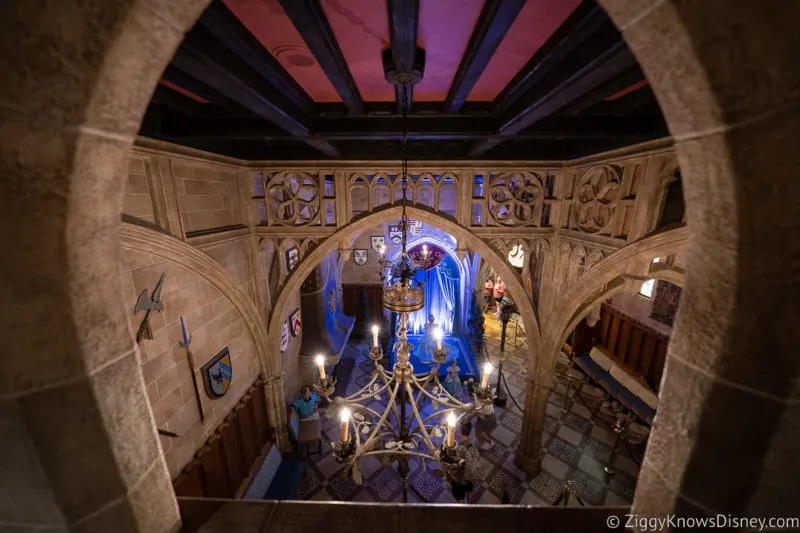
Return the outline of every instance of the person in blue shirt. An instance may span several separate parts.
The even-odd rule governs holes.
[[[301,390],[301,397],[294,401],[291,406],[290,417],[299,416],[300,421],[301,420],[318,417],[318,407],[319,399],[317,395],[311,392],[310,387],[304,386]]]

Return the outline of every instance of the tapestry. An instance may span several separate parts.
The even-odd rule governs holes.
[[[669,326],[673,325],[680,298],[681,288],[668,282],[658,279],[654,293],[652,309],[650,317]]]

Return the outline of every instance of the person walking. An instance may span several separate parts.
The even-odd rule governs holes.
[[[472,423],[467,420],[463,420],[460,425],[460,433],[459,437],[463,453],[463,461],[450,481],[452,494],[457,503],[471,504],[474,490],[474,482],[478,481],[477,477],[477,467],[480,455],[476,447],[469,439],[472,429]]]
[[[476,429],[476,438],[483,443],[483,449],[487,451],[492,449],[495,444],[489,435],[498,425],[496,415],[494,411],[494,407],[492,403],[487,403],[478,414],[475,427]]]
[[[493,294],[496,305],[496,312],[499,319],[499,317],[501,302],[506,292],[506,288],[505,284],[499,276],[494,286]]]
[[[488,278],[485,284],[484,289],[484,313],[492,306],[493,302],[493,295],[494,283],[492,279]]]

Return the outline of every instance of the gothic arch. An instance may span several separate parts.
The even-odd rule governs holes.
[[[656,257],[664,257],[678,252],[687,244],[688,229],[684,227],[645,238],[621,249],[611,254],[586,271],[579,283],[572,284],[567,292],[561,299],[561,304],[554,312],[547,324],[547,331],[542,333],[542,354],[556,354],[563,343],[569,331],[580,319],[574,318],[579,314],[581,319],[593,304],[624,288],[626,280],[640,283],[649,278],[665,279],[670,276],[673,280],[680,279],[660,271],[650,272],[650,261]]]
[[[519,310],[528,331],[529,339],[529,361],[533,368],[536,359],[540,331],[536,312],[519,278],[504,260],[488,243],[472,234],[470,230],[435,212],[431,209],[409,206],[407,210],[409,216],[447,231],[460,242],[464,242],[482,256],[506,282],[507,287],[512,294],[527,295],[518,301]],[[352,222],[324,240],[302,260],[286,281],[276,303],[269,327],[271,344],[270,354],[279,354],[280,335],[272,334],[280,330],[288,312],[288,302],[291,294],[299,288],[302,282],[319,262],[332,251],[337,250],[340,242],[349,240],[375,224],[400,217],[402,209],[400,206],[386,206]]]

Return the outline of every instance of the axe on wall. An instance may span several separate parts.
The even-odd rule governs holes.
[[[198,386],[194,366],[193,356],[190,349],[191,337],[187,332],[183,317],[180,317],[183,339],[180,343],[182,347],[186,350],[188,364],[191,376],[196,399],[198,409],[201,422],[204,422],[204,411],[202,405]]]
[[[143,310],[147,310],[145,316],[137,331],[136,339],[137,345],[143,338],[152,340],[153,338],[149,320],[150,314],[153,310],[160,312],[163,311],[163,304],[161,300],[161,294],[166,273],[162,273],[161,277],[153,291],[152,296],[148,296],[148,292],[145,288],[138,298],[134,313],[138,313]]]

